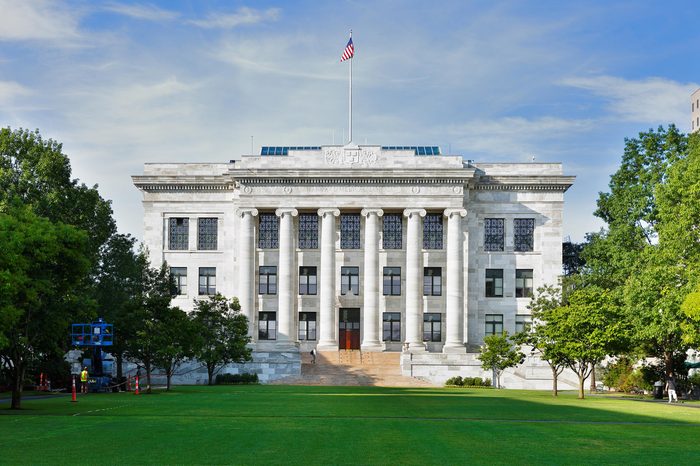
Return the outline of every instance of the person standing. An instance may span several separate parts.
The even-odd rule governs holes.
[[[316,348],[312,349],[310,353],[311,355],[312,360],[312,364],[315,364],[316,362]]]
[[[81,372],[80,375],[81,389],[81,393],[87,393],[88,377],[88,370],[86,365]]]
[[[667,378],[666,389],[668,393],[669,403],[672,403],[673,401],[678,402],[676,391],[676,382],[674,377],[670,372]]]

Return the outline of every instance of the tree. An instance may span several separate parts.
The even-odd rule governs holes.
[[[509,337],[507,331],[500,334],[489,335],[484,338],[484,344],[481,348],[480,353],[477,357],[482,363],[482,368],[487,370],[491,368],[495,373],[496,388],[500,388],[500,378],[504,370],[510,367],[514,367],[520,364],[524,361],[524,354],[517,348]]]
[[[230,302],[219,293],[206,299],[195,301],[193,318],[203,342],[196,352],[196,358],[207,366],[208,384],[212,384],[214,375],[220,371],[223,366],[230,363],[240,363],[251,360],[251,350],[247,346],[250,341],[248,334],[248,321],[245,315],[240,313],[240,305],[238,299],[234,297]]]
[[[176,295],[177,291],[166,262],[158,269],[150,267],[144,262],[139,302],[132,315],[136,328],[134,338],[127,341],[125,355],[142,363],[146,373],[147,392],[151,391],[151,376],[160,356],[167,339],[164,335],[168,332],[169,320],[174,312],[171,306],[171,300]],[[142,256],[146,257],[146,251],[141,251]]]
[[[62,353],[71,321],[80,298],[74,291],[79,282],[83,280],[91,263],[85,252],[88,242],[87,234],[69,225],[39,217],[28,208],[7,208],[5,213],[0,213],[0,313],[0,333],[3,343],[0,347],[0,367],[12,384],[12,409],[20,409],[23,384],[28,370],[42,359],[48,359]]]
[[[201,346],[202,340],[193,321],[188,317],[187,313],[177,307],[170,307],[161,318],[163,324],[158,329],[155,336],[155,348],[153,360],[156,367],[163,369],[167,377],[166,390],[170,390],[172,377],[181,364],[186,360],[193,357],[196,349]]]
[[[516,341],[520,344],[524,344],[530,346],[540,354],[541,359],[547,361],[552,372],[552,393],[554,397],[558,396],[558,378],[566,366],[564,355],[560,353],[559,348],[551,333],[552,327],[546,324],[547,315],[562,305],[561,288],[548,285],[539,288],[532,297],[529,306],[533,322],[530,327],[516,336]]]
[[[585,261],[581,256],[585,243],[574,243],[569,240],[563,242],[562,247],[562,256],[563,274],[566,276],[577,274],[585,267]]]

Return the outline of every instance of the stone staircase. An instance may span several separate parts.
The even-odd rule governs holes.
[[[364,352],[357,350],[339,350],[318,352],[315,365],[311,363],[311,356],[307,353],[302,355],[301,375],[297,377],[289,377],[272,382],[276,384],[295,385],[357,386],[415,387],[433,387],[430,383],[419,379],[401,375],[400,353],[380,352]]]

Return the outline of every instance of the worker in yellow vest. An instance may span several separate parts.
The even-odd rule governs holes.
[[[81,372],[80,374],[81,388],[81,393],[87,393],[88,379],[88,370],[86,366],[85,366]]]

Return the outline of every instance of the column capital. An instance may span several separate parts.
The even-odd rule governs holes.
[[[293,208],[280,208],[276,209],[275,214],[280,217],[284,216],[285,214],[289,214],[293,217],[297,216],[298,214],[298,210]]]
[[[254,217],[258,215],[258,209],[254,208],[239,208],[237,211],[237,215],[242,218],[243,217],[247,214],[248,214]]]
[[[420,216],[421,217],[425,217],[427,213],[425,209],[415,208],[408,208],[403,211],[403,215],[406,217],[411,218],[411,216],[416,215]]]
[[[382,209],[370,208],[364,208],[366,209],[362,209],[361,214],[363,217],[367,217],[372,214],[376,214],[378,217],[382,217],[384,213]]]
[[[323,217],[327,214],[331,214],[336,217],[339,217],[340,213],[340,210],[336,208],[322,208],[318,209],[317,214],[322,217]]]
[[[467,213],[466,209],[460,208],[449,208],[444,211],[444,216],[448,217],[449,218],[453,215],[459,215],[460,217],[464,217],[468,214]]]

